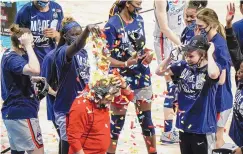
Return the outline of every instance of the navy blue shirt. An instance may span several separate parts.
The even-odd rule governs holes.
[[[54,112],[58,114],[59,113],[64,113],[64,114],[68,113],[71,106],[74,100],[78,94],[78,91],[82,91],[85,87],[89,80],[90,71],[89,73],[89,71],[90,67],[88,61],[88,56],[87,51],[83,49],[78,52],[72,59],[69,63],[66,58],[66,51],[68,46],[66,45],[65,45],[58,48],[56,60],[56,64],[58,80],[58,85],[59,83],[56,99],[54,105]]]
[[[215,50],[214,54],[216,59],[215,59],[217,63],[221,65],[222,69],[226,69],[226,79],[224,84],[219,86],[217,90],[216,98],[216,102],[217,112],[222,112],[228,109],[231,109],[233,105],[233,96],[231,88],[231,58],[229,53],[228,48],[226,41],[220,34],[216,34],[212,39],[211,42],[213,42],[215,46]]]
[[[177,119],[176,124],[177,127],[185,132],[200,134],[215,133],[217,129],[216,122],[216,114],[215,97],[219,79],[213,80],[208,75],[207,69],[207,65],[201,68],[197,68],[196,70],[192,70],[192,68],[184,61],[173,64],[170,68],[174,75],[174,79],[178,81],[178,88],[179,90],[178,95],[178,99],[179,111],[177,115]],[[220,66],[218,65],[221,70]]]
[[[238,41],[240,45],[242,53],[243,53],[243,19],[242,19],[238,21],[233,24],[233,29],[236,35]]]
[[[130,35],[134,32],[136,32],[145,37],[144,24],[143,18],[139,15],[136,17],[132,23],[126,25],[126,23],[121,19],[120,19],[118,15],[114,15],[116,16],[111,17],[105,26],[105,32],[107,39],[112,58],[125,62],[126,61],[132,56],[132,52],[131,47],[131,42],[129,38],[129,34]],[[127,77],[126,79],[127,81],[130,85],[131,89],[137,89],[146,87],[151,85],[150,70],[149,66],[147,65],[141,64],[141,62],[138,62],[138,64],[128,68],[119,68],[120,70],[120,74],[123,76]],[[144,54],[144,50],[142,50],[138,52],[139,56]],[[146,40],[144,40],[144,45],[146,44]],[[120,41],[120,44],[116,43]]]
[[[48,84],[49,83],[50,85],[51,79],[51,74],[56,72],[52,72],[52,68],[54,64],[55,52],[57,50],[53,49],[55,50],[50,51],[44,58],[41,69],[41,76],[46,78]],[[55,99],[55,97],[49,94],[46,96],[47,104],[47,116],[48,120],[54,120],[54,113],[53,106]],[[57,87],[52,87],[52,89],[56,90]]]
[[[54,49],[56,45],[56,43],[54,39],[45,37],[43,31],[47,28],[53,28],[57,31],[61,29],[61,22],[63,18],[63,12],[61,6],[55,2],[51,1],[50,0],[49,7],[50,8],[48,12],[40,12],[33,4],[33,2],[30,2],[24,5],[19,11],[16,16],[15,22],[21,26],[19,27],[22,27],[29,28],[33,34],[35,47],[33,47],[41,66],[45,55],[50,51]]]
[[[194,30],[196,26],[196,22],[192,22],[191,24],[186,27],[183,31],[181,35],[181,40],[182,44],[188,44],[188,42],[192,39],[190,38],[194,37],[195,33],[194,35]]]
[[[24,66],[28,63],[28,56],[26,55],[21,56],[16,53],[16,52],[9,50],[8,50],[4,52],[1,63],[1,90],[2,98],[4,101],[1,111],[2,111],[2,118],[5,119],[20,119],[37,118],[39,107],[39,102],[35,96],[33,87],[32,86],[30,79],[30,77],[26,75],[23,75],[23,70]]]
[[[243,146],[243,89],[237,89],[235,96],[235,101],[233,111],[233,116],[230,128],[229,135],[236,144],[236,145],[240,147]]]

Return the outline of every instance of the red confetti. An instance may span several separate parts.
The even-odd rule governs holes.
[[[155,153],[156,151],[157,150],[153,147],[150,147],[149,149],[149,153]]]
[[[136,146],[136,143],[134,143],[132,144]]]
[[[100,36],[101,38],[106,39],[106,37],[105,33],[102,32]]]
[[[135,136],[133,135],[130,136],[134,139],[135,139]]]
[[[133,129],[134,127],[134,123],[135,122],[131,121],[130,129]]]
[[[117,38],[122,38],[124,36],[121,34],[117,36],[119,37]]]
[[[155,126],[151,125],[149,126],[147,127],[149,128],[157,128]]]
[[[80,80],[78,76],[76,79],[77,82],[80,82]]]

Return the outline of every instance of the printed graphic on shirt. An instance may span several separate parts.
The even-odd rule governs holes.
[[[34,42],[37,47],[49,47],[50,45],[49,41],[53,38],[49,38],[45,36],[44,35],[44,30],[48,28],[52,28],[56,30],[57,30],[58,24],[58,19],[59,17],[57,12],[61,9],[52,9],[52,13],[53,13],[49,18],[51,19],[44,18],[46,19],[41,19],[37,14],[33,15],[31,15],[30,20],[30,29],[32,33],[34,38]]]
[[[237,116],[241,116],[239,117],[243,118],[243,102],[242,104],[243,99],[242,90],[240,89],[238,89],[235,96],[234,111],[234,112],[236,116],[236,117],[240,118]]]
[[[77,74],[79,74],[80,78],[84,80],[86,82],[90,81],[89,80],[90,74],[90,66],[88,60],[88,58],[87,57],[83,57],[80,55],[76,55],[75,57],[77,61],[78,65],[78,68],[76,70]]]
[[[196,100],[200,93],[203,87],[205,82],[206,72],[201,72],[198,74],[194,74],[191,69],[185,68],[184,69],[181,74],[180,78],[179,85],[178,87],[180,92],[184,92],[186,97],[190,98],[191,99]]]

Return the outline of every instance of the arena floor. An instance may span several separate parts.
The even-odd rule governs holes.
[[[103,0],[98,0],[94,1],[92,0],[70,1],[57,0],[63,8],[65,15],[70,15],[74,17],[82,26],[89,24],[108,20],[108,15],[109,9],[114,1],[112,0],[107,1]],[[137,123],[135,128],[131,130],[130,125],[131,121],[135,121],[136,116],[134,108],[134,104],[131,103],[129,106],[124,129],[122,132],[121,137],[118,144],[117,150],[117,154],[146,154],[146,148],[141,134],[141,130],[139,124]],[[45,152],[47,154],[57,154],[57,146],[58,142],[57,139],[57,135],[53,127],[52,123],[46,120],[46,102],[42,100],[40,108],[39,116],[41,127],[43,133]],[[156,127],[157,140],[159,141],[159,137],[161,133],[163,122],[163,97],[158,97],[153,103],[152,112],[154,124],[158,127]],[[145,24],[145,28],[147,40],[147,47],[153,49],[153,36],[154,22],[153,11],[141,15],[144,17]],[[209,8],[213,8],[217,12],[222,24],[225,24],[226,5],[233,0],[216,1],[218,0],[209,0]],[[157,146],[158,154],[178,154],[180,153],[178,144],[172,145],[162,145],[158,141]],[[165,83],[164,79],[153,74],[152,79],[153,81],[153,92],[156,94],[162,94],[165,90]],[[8,140],[5,127],[0,119],[0,141],[1,145],[0,147],[1,151],[9,147]],[[153,0],[144,0],[142,5],[144,10],[151,9],[153,5]],[[236,6],[237,12],[235,17],[235,21],[240,19],[242,16],[239,11],[239,0],[236,0]],[[226,142],[232,143],[231,139],[228,136],[228,129],[230,124],[231,118],[230,118],[227,124],[225,135]],[[233,88],[232,86],[233,93],[235,93],[234,76],[234,71],[232,68],[232,80]],[[154,74],[157,64],[154,60],[151,65],[151,69]],[[131,135],[136,136],[132,139]],[[103,27],[102,23],[100,26]]]

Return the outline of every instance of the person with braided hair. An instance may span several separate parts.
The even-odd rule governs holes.
[[[196,16],[197,12],[206,7],[208,2],[207,0],[200,1],[190,0],[186,8],[185,13],[185,22],[187,26],[186,27],[183,31],[181,35],[181,40],[182,44],[187,44],[194,35],[195,37],[194,31],[196,27]]]
[[[56,89],[57,92],[53,108],[54,109],[55,121],[58,126],[60,131],[61,145],[61,154],[67,154],[69,149],[68,139],[66,133],[66,121],[69,111],[74,99],[78,96],[78,92],[84,90],[85,86],[89,81],[89,73],[90,75],[89,68],[90,68],[88,60],[88,56],[87,51],[83,48],[86,44],[86,40],[91,32],[95,36],[100,36],[100,31],[98,27],[94,25],[87,25],[83,31],[79,23],[69,17],[65,17],[63,20],[63,26],[60,35],[60,39],[55,52],[53,56],[54,56],[54,63],[57,79],[57,85]]]
[[[149,154],[157,154],[156,145],[156,140],[155,129],[153,123],[151,114],[152,98],[153,92],[152,94],[151,76],[149,64],[151,63],[153,56],[152,51],[145,47],[146,43],[145,33],[144,28],[144,22],[143,18],[138,14],[141,9],[142,0],[120,0],[115,3],[112,8],[110,12],[110,16],[113,15],[109,20],[105,26],[105,31],[106,39],[108,42],[108,46],[111,53],[111,57],[109,57],[111,69],[117,69],[119,72],[126,80],[131,89],[134,90],[134,99],[137,116],[139,122],[142,129],[142,134]],[[112,154],[116,153],[116,149],[119,137],[124,125],[127,108],[126,109],[127,103],[122,104],[116,101],[110,105],[113,112],[111,116],[111,139],[110,146],[106,154]]]

